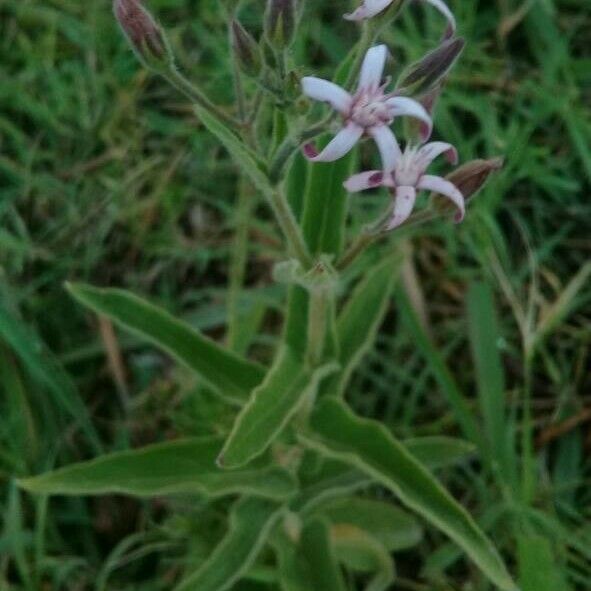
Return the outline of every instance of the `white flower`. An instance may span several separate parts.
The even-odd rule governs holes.
[[[455,204],[458,210],[455,220],[461,222],[465,213],[464,197],[457,187],[449,181],[438,176],[426,175],[425,172],[432,161],[444,153],[450,163],[456,164],[458,157],[456,149],[450,144],[442,142],[432,142],[420,147],[407,147],[404,153],[398,152],[384,166],[384,171],[377,170],[360,173],[349,178],[344,184],[345,188],[350,192],[357,192],[380,186],[385,186],[390,188],[395,199],[392,216],[387,228],[389,230],[396,228],[405,222],[413,211],[418,190],[424,190],[429,191],[446,196]]]
[[[348,20],[352,20],[356,21],[368,19],[384,11],[394,0],[364,0],[359,8],[349,14],[345,14],[344,18]],[[430,4],[442,13],[447,18],[449,25],[445,36],[450,36],[454,34],[456,29],[456,22],[452,13],[443,0],[422,0]]]
[[[343,116],[344,126],[319,155],[313,145],[309,144],[304,147],[304,153],[311,160],[317,162],[330,162],[340,158],[349,152],[364,134],[371,136],[377,144],[384,162],[389,161],[394,153],[401,152],[390,126],[395,118],[401,116],[410,116],[418,119],[425,124],[425,133],[431,134],[432,122],[430,116],[422,105],[413,99],[393,95],[384,92],[386,85],[381,84],[388,48],[383,44],[369,49],[362,64],[358,88],[354,95],[349,94],[346,90],[331,82],[315,77],[306,77],[301,80],[304,94],[315,100],[326,102]]]

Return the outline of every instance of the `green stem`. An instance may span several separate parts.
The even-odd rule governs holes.
[[[329,295],[327,287],[318,287],[309,292],[308,340],[308,349],[307,353],[308,361],[312,368],[318,367],[322,360],[326,338],[326,334],[328,313]]]
[[[339,272],[345,269],[356,260],[359,255],[379,237],[379,234],[366,231],[360,234],[351,244],[336,264],[336,268]]]
[[[287,138],[283,142],[278,148],[270,165],[269,178],[274,185],[280,180],[285,166],[291,157],[300,147],[303,143],[319,135],[323,132],[333,116],[332,114],[319,123],[314,125]]]
[[[178,69],[173,66],[166,71],[162,72],[162,76],[178,90],[186,96],[193,102],[204,108],[226,124],[234,128],[239,127],[241,123],[228,115],[221,110],[215,105],[203,94],[201,90],[194,85],[180,73]]]
[[[361,37],[357,43],[355,59],[349,71],[346,82],[345,88],[350,88],[354,82],[366,53],[374,41],[377,35],[377,33],[370,22],[365,21],[362,26],[362,30]]]
[[[299,226],[296,219],[286,198],[282,191],[276,189],[269,194],[269,202],[282,231],[286,238],[292,255],[296,257],[305,269],[309,268],[313,265],[313,261],[305,242]]]
[[[532,419],[531,406],[533,383],[533,361],[534,353],[529,346],[526,345],[525,351],[523,401],[522,436],[522,498],[525,506],[529,506],[533,499],[535,488],[535,468],[534,455],[533,432],[533,423]]]

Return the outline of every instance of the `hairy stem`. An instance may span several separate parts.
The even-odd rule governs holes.
[[[204,93],[181,74],[177,68],[172,67],[161,74],[168,82],[192,101],[213,114],[227,125],[233,128],[239,127],[242,124],[222,111],[207,98]]]
[[[313,260],[307,247],[297,221],[285,196],[281,190],[276,189],[269,193],[269,201],[273,211],[282,231],[286,238],[292,255],[297,258],[304,268],[309,268],[313,265]]]
[[[310,291],[309,311],[308,322],[308,347],[307,356],[311,367],[318,367],[322,361],[324,350],[328,315],[329,293],[327,287],[319,287]]]

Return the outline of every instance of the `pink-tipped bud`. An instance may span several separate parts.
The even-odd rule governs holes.
[[[406,94],[421,95],[429,92],[437,86],[444,76],[448,73],[455,63],[462,51],[465,45],[465,41],[461,38],[454,38],[442,42],[439,47],[426,55],[420,61],[413,64],[405,71],[397,84],[397,88]]]
[[[237,20],[233,20],[230,27],[231,41],[234,54],[242,71],[248,75],[253,77],[257,77],[261,73],[263,65],[263,61],[260,48],[256,41]]]
[[[296,0],[267,0],[267,6],[265,18],[265,35],[270,45],[275,49],[282,50],[290,46],[294,39],[296,30],[297,12]]]
[[[122,30],[139,59],[147,66],[156,69],[162,69],[171,65],[173,61],[172,54],[165,36],[164,32],[152,16],[144,7],[139,0],[114,0],[113,5],[114,14]]]
[[[479,159],[471,161],[458,168],[447,176],[446,179],[454,184],[462,194],[466,200],[474,196],[486,183],[492,174],[502,169],[504,165],[504,159],[500,157],[486,160]]]

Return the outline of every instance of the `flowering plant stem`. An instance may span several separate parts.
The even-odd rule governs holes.
[[[172,65],[160,73],[168,82],[183,94],[193,103],[202,107],[212,114],[226,125],[234,129],[239,128],[243,123],[228,115],[220,109],[197,87],[193,84],[180,72],[176,66]]]
[[[291,252],[305,269],[310,268],[313,264],[313,259],[304,240],[301,230],[290,206],[284,194],[281,189],[277,188],[269,192],[269,200],[271,207],[281,229],[288,243]]]
[[[204,504],[223,495],[237,500],[230,509],[226,536],[198,567],[189,569],[174,591],[226,591],[255,571],[257,555],[265,548],[278,559],[265,561],[278,588],[348,591],[360,564],[373,570],[380,589],[389,588],[394,578],[391,537],[399,538],[400,528],[412,530],[409,547],[420,543],[422,527],[412,516],[386,502],[367,499],[378,485],[448,536],[501,591],[515,591],[515,586],[494,546],[465,508],[445,490],[431,471],[433,457],[442,458],[439,441],[400,441],[378,421],[358,417],[346,404],[345,392],[365,353],[371,350],[391,304],[402,258],[395,253],[360,269],[352,291],[339,273],[349,267],[369,245],[388,232],[424,219],[412,212],[421,191],[450,199],[462,219],[466,198],[477,191],[498,163],[487,161],[469,163],[444,179],[426,173],[433,159],[444,154],[454,164],[458,154],[451,145],[441,141],[426,143],[433,129],[433,101],[389,89],[383,75],[390,52],[385,44],[373,45],[382,28],[407,4],[399,0],[367,0],[346,18],[360,21],[383,13],[382,21],[364,21],[358,43],[349,51],[332,80],[301,74],[292,65],[291,46],[298,33],[299,6],[296,0],[268,0],[262,44],[234,18],[230,25],[236,105],[227,111],[213,102],[174,66],[174,57],[164,31],[139,0],[115,0],[115,17],[140,60],[188,97],[205,128],[221,142],[239,171],[238,229],[233,249],[228,294],[228,333],[226,347],[154,305],[123,290],[69,285],[70,294],[89,308],[150,342],[187,367],[224,409],[223,421],[205,426],[206,436],[115,454],[22,481],[19,485],[36,493],[91,494],[115,492],[143,496],[174,493],[202,495]],[[254,211],[256,191],[265,198],[287,243],[273,277],[287,284],[283,330],[271,354],[252,361],[245,354],[258,321],[242,323],[239,308],[247,261],[248,220]],[[375,223],[369,225],[347,246],[349,193],[381,188],[389,201]],[[463,44],[459,40],[429,55],[406,78],[434,94]],[[347,154],[368,137],[376,147],[382,167],[351,175],[356,160]],[[410,117],[420,125],[420,146],[412,136],[402,150],[393,128],[395,118]],[[306,98],[330,105],[332,112],[319,122],[304,114]],[[319,151],[308,141],[323,133],[334,119],[342,122],[336,135]],[[445,463],[464,457],[474,442],[459,441]],[[455,30],[455,22],[443,0],[425,0],[445,14]],[[235,17],[238,2],[226,0],[227,13]],[[302,147],[303,157],[291,158]]]

